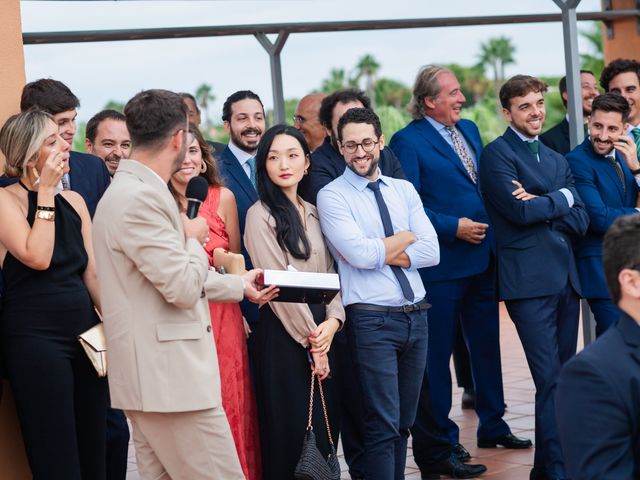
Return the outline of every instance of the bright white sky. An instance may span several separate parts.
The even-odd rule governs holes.
[[[141,89],[164,88],[177,91],[192,91],[203,82],[210,83],[217,98],[212,107],[212,118],[219,119],[224,99],[236,90],[251,89],[260,95],[268,109],[272,104],[269,63],[267,54],[253,36],[25,46],[27,81],[45,77],[58,79],[67,84],[81,100],[80,119],[87,120],[110,100],[125,101]],[[21,1],[23,32],[190,26],[342,20],[500,15],[534,13],[556,13],[560,10],[552,0],[307,0],[131,1],[23,1]],[[543,75],[561,75],[564,71],[561,23],[535,24],[333,33],[294,34],[289,37],[282,53],[282,60],[285,98],[298,98],[318,87],[332,68],[352,69],[363,54],[372,53],[381,65],[379,75],[396,79],[410,85],[419,67],[428,63],[459,63],[467,66],[476,63],[480,44],[493,36],[507,35],[516,47],[516,64],[507,68],[507,74],[524,73]],[[578,11],[600,11],[600,0],[582,0]],[[583,22],[578,28],[591,26]]]

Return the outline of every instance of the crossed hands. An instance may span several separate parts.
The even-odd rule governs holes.
[[[329,352],[334,335],[339,328],[341,324],[339,320],[335,318],[328,318],[317,327],[308,339],[311,349],[312,361],[311,368],[314,373],[319,376],[319,380],[324,380],[330,373],[330,368],[327,353]]]
[[[531,194],[526,191],[522,186],[522,184],[515,180],[512,180],[512,183],[518,188],[512,192],[512,195],[518,199],[523,201],[527,201],[538,197],[537,195]]]

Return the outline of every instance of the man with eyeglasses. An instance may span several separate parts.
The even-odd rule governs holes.
[[[326,131],[320,122],[319,113],[322,100],[327,96],[323,93],[315,93],[304,96],[299,102],[296,108],[293,118],[293,126],[297,129],[304,135],[311,152],[315,151],[323,142],[326,135]]]
[[[352,108],[343,115],[337,126],[339,147],[347,166],[343,174],[320,191],[317,204],[322,230],[338,266],[344,302],[348,315],[346,324],[347,337],[355,371],[355,379],[362,401],[361,415],[364,423],[364,477],[370,480],[387,480],[404,477],[409,429],[413,423],[426,364],[427,346],[427,310],[429,306],[425,299],[425,290],[417,269],[435,265],[439,262],[439,249],[436,233],[424,211],[418,194],[409,182],[382,175],[378,165],[385,143],[378,117],[368,108]]]
[[[483,473],[486,469],[483,465],[462,464],[472,457],[460,443],[458,426],[449,416],[452,403],[452,388],[449,364],[457,331],[461,329],[469,352],[475,395],[475,409],[479,419],[477,434],[479,448],[502,446],[506,448],[529,448],[532,444],[530,440],[514,437],[503,418],[505,412],[499,340],[499,318],[495,290],[496,277],[494,237],[478,186],[478,164],[483,145],[477,127],[473,122],[461,118],[461,110],[466,100],[454,72],[440,66],[430,65],[421,69],[416,78],[413,93],[413,121],[392,138],[390,145],[400,160],[405,172],[420,194],[426,212],[438,233],[442,260],[437,267],[420,270],[432,307],[430,314],[429,348],[427,366],[428,376],[423,387],[421,402],[412,432],[414,457],[423,475],[450,475],[456,478],[469,478]]]
[[[592,344],[565,364],[559,376],[555,397],[555,412],[568,478],[584,480],[629,479],[638,478],[640,467],[640,215],[626,215],[615,220],[604,237],[603,252],[604,274],[613,302],[622,310],[618,322]]]
[[[345,169],[345,162],[338,145],[337,126],[340,119],[346,111],[352,108],[364,108],[371,109],[371,101],[363,92],[356,90],[341,90],[333,93],[322,100],[319,117],[326,134],[324,141],[312,154],[312,160],[309,175],[301,185],[301,197],[315,205],[318,192],[326,185],[341,175]],[[381,153],[379,165],[383,174],[391,177],[405,179],[401,166],[394,154],[388,149],[383,149]]]

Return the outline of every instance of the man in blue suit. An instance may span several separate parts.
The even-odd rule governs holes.
[[[574,184],[569,165],[562,156],[538,141],[545,117],[544,98],[547,84],[534,77],[518,75],[505,82],[500,91],[500,100],[505,118],[510,124],[505,133],[486,146],[481,156],[479,173],[482,194],[496,236],[499,297],[503,299],[521,340],[536,388],[535,402],[536,448],[531,479],[567,479],[554,417],[554,401],[555,385],[561,366],[575,354],[578,328],[580,284],[572,246],[573,241],[585,234],[588,226],[588,217]]]
[[[415,120],[393,136],[390,145],[399,158],[405,172],[420,194],[425,210],[437,231],[441,252],[441,264],[420,271],[432,308],[429,316],[428,381],[423,388],[422,397],[430,396],[431,411],[423,399],[412,431],[414,456],[423,474],[452,474],[456,478],[467,478],[475,470],[451,457],[443,457],[445,449],[433,447],[433,435],[441,435],[453,446],[459,460],[468,460],[471,456],[459,443],[459,428],[449,417],[452,399],[451,380],[449,365],[457,329],[461,328],[469,350],[476,395],[476,411],[479,417],[478,446],[483,447],[529,448],[532,441],[515,437],[502,418],[505,411],[500,357],[498,305],[495,296],[495,274],[493,252],[493,235],[477,184],[477,165],[483,148],[476,124],[459,116],[465,99],[455,74],[442,67],[430,65],[421,69],[416,79],[413,95],[413,113]],[[430,415],[435,423],[437,431],[429,427]]]
[[[577,251],[577,263],[583,295],[588,301],[596,321],[596,332],[598,336],[610,327],[621,315],[620,310],[612,303],[607,290],[602,262],[602,244],[605,233],[615,219],[621,216],[638,212],[638,175],[640,171],[635,144],[630,136],[625,135],[630,109],[627,99],[615,93],[607,93],[594,99],[589,127],[589,138],[568,154],[567,158],[575,180],[575,186],[583,201],[590,220],[589,229],[586,236],[579,241]]]
[[[575,480],[602,480],[637,479],[640,475],[640,215],[622,216],[613,222],[604,239],[604,269],[607,283],[613,300],[622,311],[619,322],[564,366],[559,377],[556,395],[556,417],[568,475]]]
[[[235,197],[238,211],[241,243],[241,252],[244,256],[247,270],[252,268],[252,263],[243,241],[245,224],[247,211],[258,199],[255,183],[255,155],[258,144],[265,130],[265,117],[263,105],[258,95],[251,91],[245,90],[235,92],[227,98],[224,104],[222,117],[225,129],[230,137],[229,143],[219,156],[218,163],[226,187],[232,191]],[[241,303],[242,312],[252,330],[258,318],[258,309],[256,305],[244,299]]]

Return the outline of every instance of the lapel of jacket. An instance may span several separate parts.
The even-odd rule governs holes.
[[[70,152],[69,165],[70,189],[79,193],[83,193],[88,191],[87,180],[87,175],[85,174],[86,166],[83,164],[82,155],[77,152],[73,151]]]
[[[257,201],[257,194],[256,190],[237,159],[228,146],[223,151],[220,157],[224,165],[224,169],[227,174],[234,179],[252,202]]]
[[[556,163],[548,154],[549,149],[539,141],[539,162],[529,149],[523,140],[508,126],[503,137],[515,154],[517,159],[521,162],[532,167],[527,170],[534,175],[547,187],[547,191],[555,190],[554,183],[557,167]]]
[[[640,363],[640,327],[635,320],[625,313],[623,313],[618,322],[617,327],[621,334],[624,341],[629,347],[631,356],[635,359],[636,362]]]
[[[467,180],[473,184],[473,182],[462,162],[462,161],[455,151],[432,125],[428,120],[423,118],[423,119],[416,121],[416,126],[421,135],[437,150],[446,158],[453,163],[456,168],[462,173]]]
[[[623,205],[624,203],[624,193],[623,188],[617,173],[606,158],[600,155],[596,154],[592,147],[589,139],[586,139],[582,145],[588,154],[595,162],[600,171],[603,171],[605,175],[609,178],[611,184],[614,185]],[[616,160],[620,160],[617,154],[616,155]],[[623,174],[625,171],[623,166],[623,168]],[[625,162],[618,162],[622,164]]]

